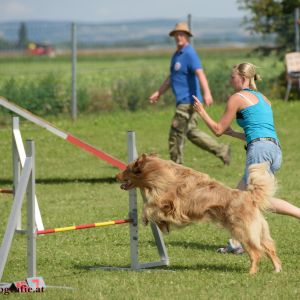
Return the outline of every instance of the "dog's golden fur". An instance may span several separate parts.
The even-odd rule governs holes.
[[[249,169],[249,179],[247,191],[230,188],[213,179],[208,175],[169,161],[164,160],[152,155],[143,154],[136,160],[127,166],[126,170],[116,175],[117,180],[124,183],[120,186],[126,190],[139,187],[148,199],[143,208],[143,221],[146,225],[150,221],[156,223],[163,232],[169,232],[170,226],[177,227],[184,227],[194,222],[205,221],[215,222],[228,229],[232,237],[240,241],[249,255],[251,262],[250,273],[256,273],[259,260],[264,253],[271,259],[276,272],[281,271],[281,263],[276,254],[275,244],[270,235],[268,225],[262,214],[265,209],[269,207],[269,198],[275,194],[276,184],[274,177],[268,173],[266,164],[254,164]]]

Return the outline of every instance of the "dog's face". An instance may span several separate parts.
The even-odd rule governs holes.
[[[132,162],[128,164],[128,165],[124,171],[117,174],[116,177],[117,181],[122,183],[121,185],[121,189],[125,190],[129,190],[137,187],[141,187],[141,179],[143,167],[144,166],[146,162],[148,157],[146,154],[142,154],[139,158]]]

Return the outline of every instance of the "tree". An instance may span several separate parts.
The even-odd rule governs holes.
[[[262,38],[274,37],[275,47],[271,48],[259,47],[267,54],[273,50],[282,51],[295,51],[295,25],[294,12],[296,8],[300,7],[300,0],[237,0],[240,9],[250,11],[250,16],[245,18],[245,22],[248,26],[248,30],[254,33],[262,34]]]
[[[27,27],[25,23],[26,22],[22,22],[20,25],[19,32],[18,38],[19,36],[18,43],[18,47],[22,49],[25,49],[27,46],[28,42]]]

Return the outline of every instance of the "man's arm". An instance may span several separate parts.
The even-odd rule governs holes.
[[[209,86],[206,76],[203,70],[204,69],[197,69],[195,72],[196,76],[197,76],[203,92],[203,97],[204,101],[207,106],[211,105],[213,102],[213,100]]]
[[[166,80],[163,83],[158,90],[153,93],[149,98],[150,103],[156,103],[161,95],[167,90],[169,89],[170,85],[170,76],[168,76]]]

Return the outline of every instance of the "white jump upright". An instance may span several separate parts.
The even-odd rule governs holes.
[[[13,160],[13,192],[15,193],[16,188],[18,185],[20,178],[20,173],[22,168],[24,167],[26,156],[25,150],[20,130],[19,125],[19,117],[13,117],[12,124],[12,138]],[[36,225],[38,230],[44,230],[43,222],[42,219],[37,199],[36,195],[34,195],[35,201],[35,208],[36,206],[35,215],[35,219]],[[22,228],[21,219],[21,213],[20,211],[16,228],[18,232],[23,232]]]
[[[160,261],[151,262],[145,263],[139,263],[138,242],[138,223],[137,200],[137,193],[136,189],[129,190],[129,218],[134,221],[130,224],[130,245],[131,265],[131,269],[135,270],[138,269],[144,269],[153,267],[164,266],[169,265],[169,260],[166,247],[160,229],[153,223],[150,224],[160,258]],[[136,159],[138,156],[136,148],[135,133],[136,132],[130,131],[128,133],[128,161],[131,162]],[[143,194],[142,195],[143,201],[146,202],[147,200]]]
[[[34,147],[34,142],[27,140],[28,153],[24,162],[24,166],[21,172],[19,181],[15,191],[13,204],[0,250],[0,279],[1,281],[11,246],[17,224],[19,216],[21,212],[22,204],[25,193],[27,194],[27,238],[28,236],[27,245],[28,271],[28,277],[34,277],[36,272],[36,263],[35,224],[35,170]],[[28,225],[32,227],[30,229]]]

